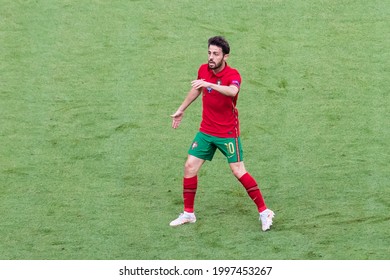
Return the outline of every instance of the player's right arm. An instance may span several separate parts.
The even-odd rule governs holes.
[[[184,115],[184,111],[190,106],[193,101],[195,101],[200,94],[201,93],[201,89],[191,88],[183,102],[179,107],[175,113],[171,115],[172,121],[172,128],[176,129],[179,126]]]

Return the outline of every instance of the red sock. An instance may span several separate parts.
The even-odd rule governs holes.
[[[253,177],[248,173],[245,173],[239,180],[246,190],[251,199],[253,200],[256,205],[258,209],[259,213],[267,209],[263,198],[259,188],[258,187],[257,183]]]
[[[197,185],[198,181],[197,175],[193,177],[189,178],[183,178],[183,195],[184,207],[184,211],[191,213],[195,212],[194,211],[194,202],[197,189]]]

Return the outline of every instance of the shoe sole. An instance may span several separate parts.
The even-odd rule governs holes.
[[[196,220],[189,220],[182,223],[178,224],[170,224],[171,227],[175,227],[190,223],[192,224],[196,222]]]

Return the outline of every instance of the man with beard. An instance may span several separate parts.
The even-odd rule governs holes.
[[[198,184],[198,172],[206,160],[211,161],[217,148],[225,156],[233,174],[243,186],[256,205],[263,231],[270,229],[274,215],[273,211],[267,208],[257,183],[253,177],[247,172],[243,160],[243,152],[240,137],[240,130],[238,112],[236,106],[241,84],[241,77],[238,71],[227,64],[227,59],[230,52],[230,45],[221,35],[208,39],[208,63],[200,66],[197,79],[191,82],[192,87],[184,100],[172,117],[172,126],[175,130],[180,125],[185,109],[202,93],[202,119],[199,130],[194,139],[188,151],[188,157],[184,167],[183,190],[184,212],[176,219],[171,222],[169,226],[176,226],[196,222],[196,217],[194,213],[194,202]]]

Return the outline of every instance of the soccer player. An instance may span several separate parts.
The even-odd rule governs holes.
[[[172,126],[175,130],[181,122],[185,111],[192,102],[196,100],[198,96],[202,94],[202,119],[199,131],[196,135],[189,149],[184,171],[183,186],[183,192],[184,212],[176,219],[171,222],[169,226],[178,226],[187,223],[196,223],[196,218],[194,211],[194,202],[198,185],[198,172],[206,160],[211,161],[217,148],[226,158],[232,172],[246,190],[249,196],[254,202],[260,215],[259,216],[263,231],[270,229],[274,215],[273,211],[267,208],[257,183],[253,177],[247,172],[243,160],[243,152],[240,137],[240,127],[236,105],[241,83],[241,77],[238,71],[227,64],[230,51],[230,45],[221,35],[208,39],[208,63],[200,66],[197,79],[191,82],[192,87],[184,100],[172,117]]]

